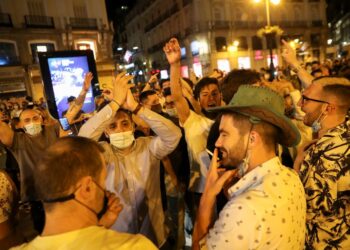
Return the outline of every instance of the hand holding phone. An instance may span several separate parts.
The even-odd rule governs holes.
[[[70,125],[67,118],[65,117],[61,118],[59,120],[61,126],[64,131],[66,131],[70,130]]]

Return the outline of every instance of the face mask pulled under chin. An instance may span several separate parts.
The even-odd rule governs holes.
[[[170,109],[166,109],[166,113],[171,117],[177,117],[178,116],[177,109],[175,108],[168,108]]]
[[[128,147],[133,143],[135,139],[134,136],[133,131],[126,131],[128,132],[113,133],[109,135],[110,143],[114,146],[119,149],[124,149]]]
[[[322,128],[321,123],[326,117],[325,115],[321,121],[321,118],[324,113],[323,111],[318,118],[312,123],[311,128],[313,133],[318,133],[321,129]]]
[[[24,128],[25,132],[29,134],[30,135],[34,136],[38,134],[42,131],[42,125],[39,123],[31,123],[24,126]]]

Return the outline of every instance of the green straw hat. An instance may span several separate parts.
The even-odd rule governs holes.
[[[282,135],[279,143],[289,147],[298,145],[300,141],[300,135],[299,131],[289,118],[284,115],[284,98],[271,89],[266,87],[247,85],[241,85],[238,90],[231,100],[229,104],[225,106],[212,108],[208,109],[209,112],[231,111],[239,113],[250,117],[250,121],[253,123],[258,123],[261,121],[267,122],[281,129]]]

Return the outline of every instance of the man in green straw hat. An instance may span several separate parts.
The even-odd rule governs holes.
[[[219,129],[220,135],[215,144],[216,148],[214,152],[201,201],[193,235],[193,249],[303,249],[305,237],[305,228],[306,206],[304,190],[301,182],[298,176],[294,171],[283,166],[276,154],[276,143],[291,147],[299,143],[300,135],[297,129],[293,124],[284,114],[284,102],[282,97],[272,90],[264,87],[244,85],[240,87],[228,106],[210,109],[222,112]],[[223,187],[227,194],[229,200],[214,223],[215,198]],[[222,159],[219,163],[217,157],[219,150],[222,154]],[[229,166],[234,166],[234,170],[223,170]]]

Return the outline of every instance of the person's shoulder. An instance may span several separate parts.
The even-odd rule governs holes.
[[[133,234],[117,232],[113,230],[103,228],[99,228],[100,232],[102,233],[104,238],[109,240],[104,241],[104,244],[107,249],[111,248],[122,249],[135,249],[146,250],[144,249],[150,250],[157,249],[150,240],[149,240],[144,236],[140,234]]]
[[[206,125],[210,127],[214,122],[214,121],[206,117],[202,114],[198,114],[195,112],[191,110],[190,109],[190,114],[186,121],[182,124],[180,124],[181,126],[185,128],[192,125],[192,124],[201,125],[205,124]]]
[[[10,250],[26,250],[33,249],[30,242],[29,243],[25,243],[21,245],[16,246],[9,249]]]

